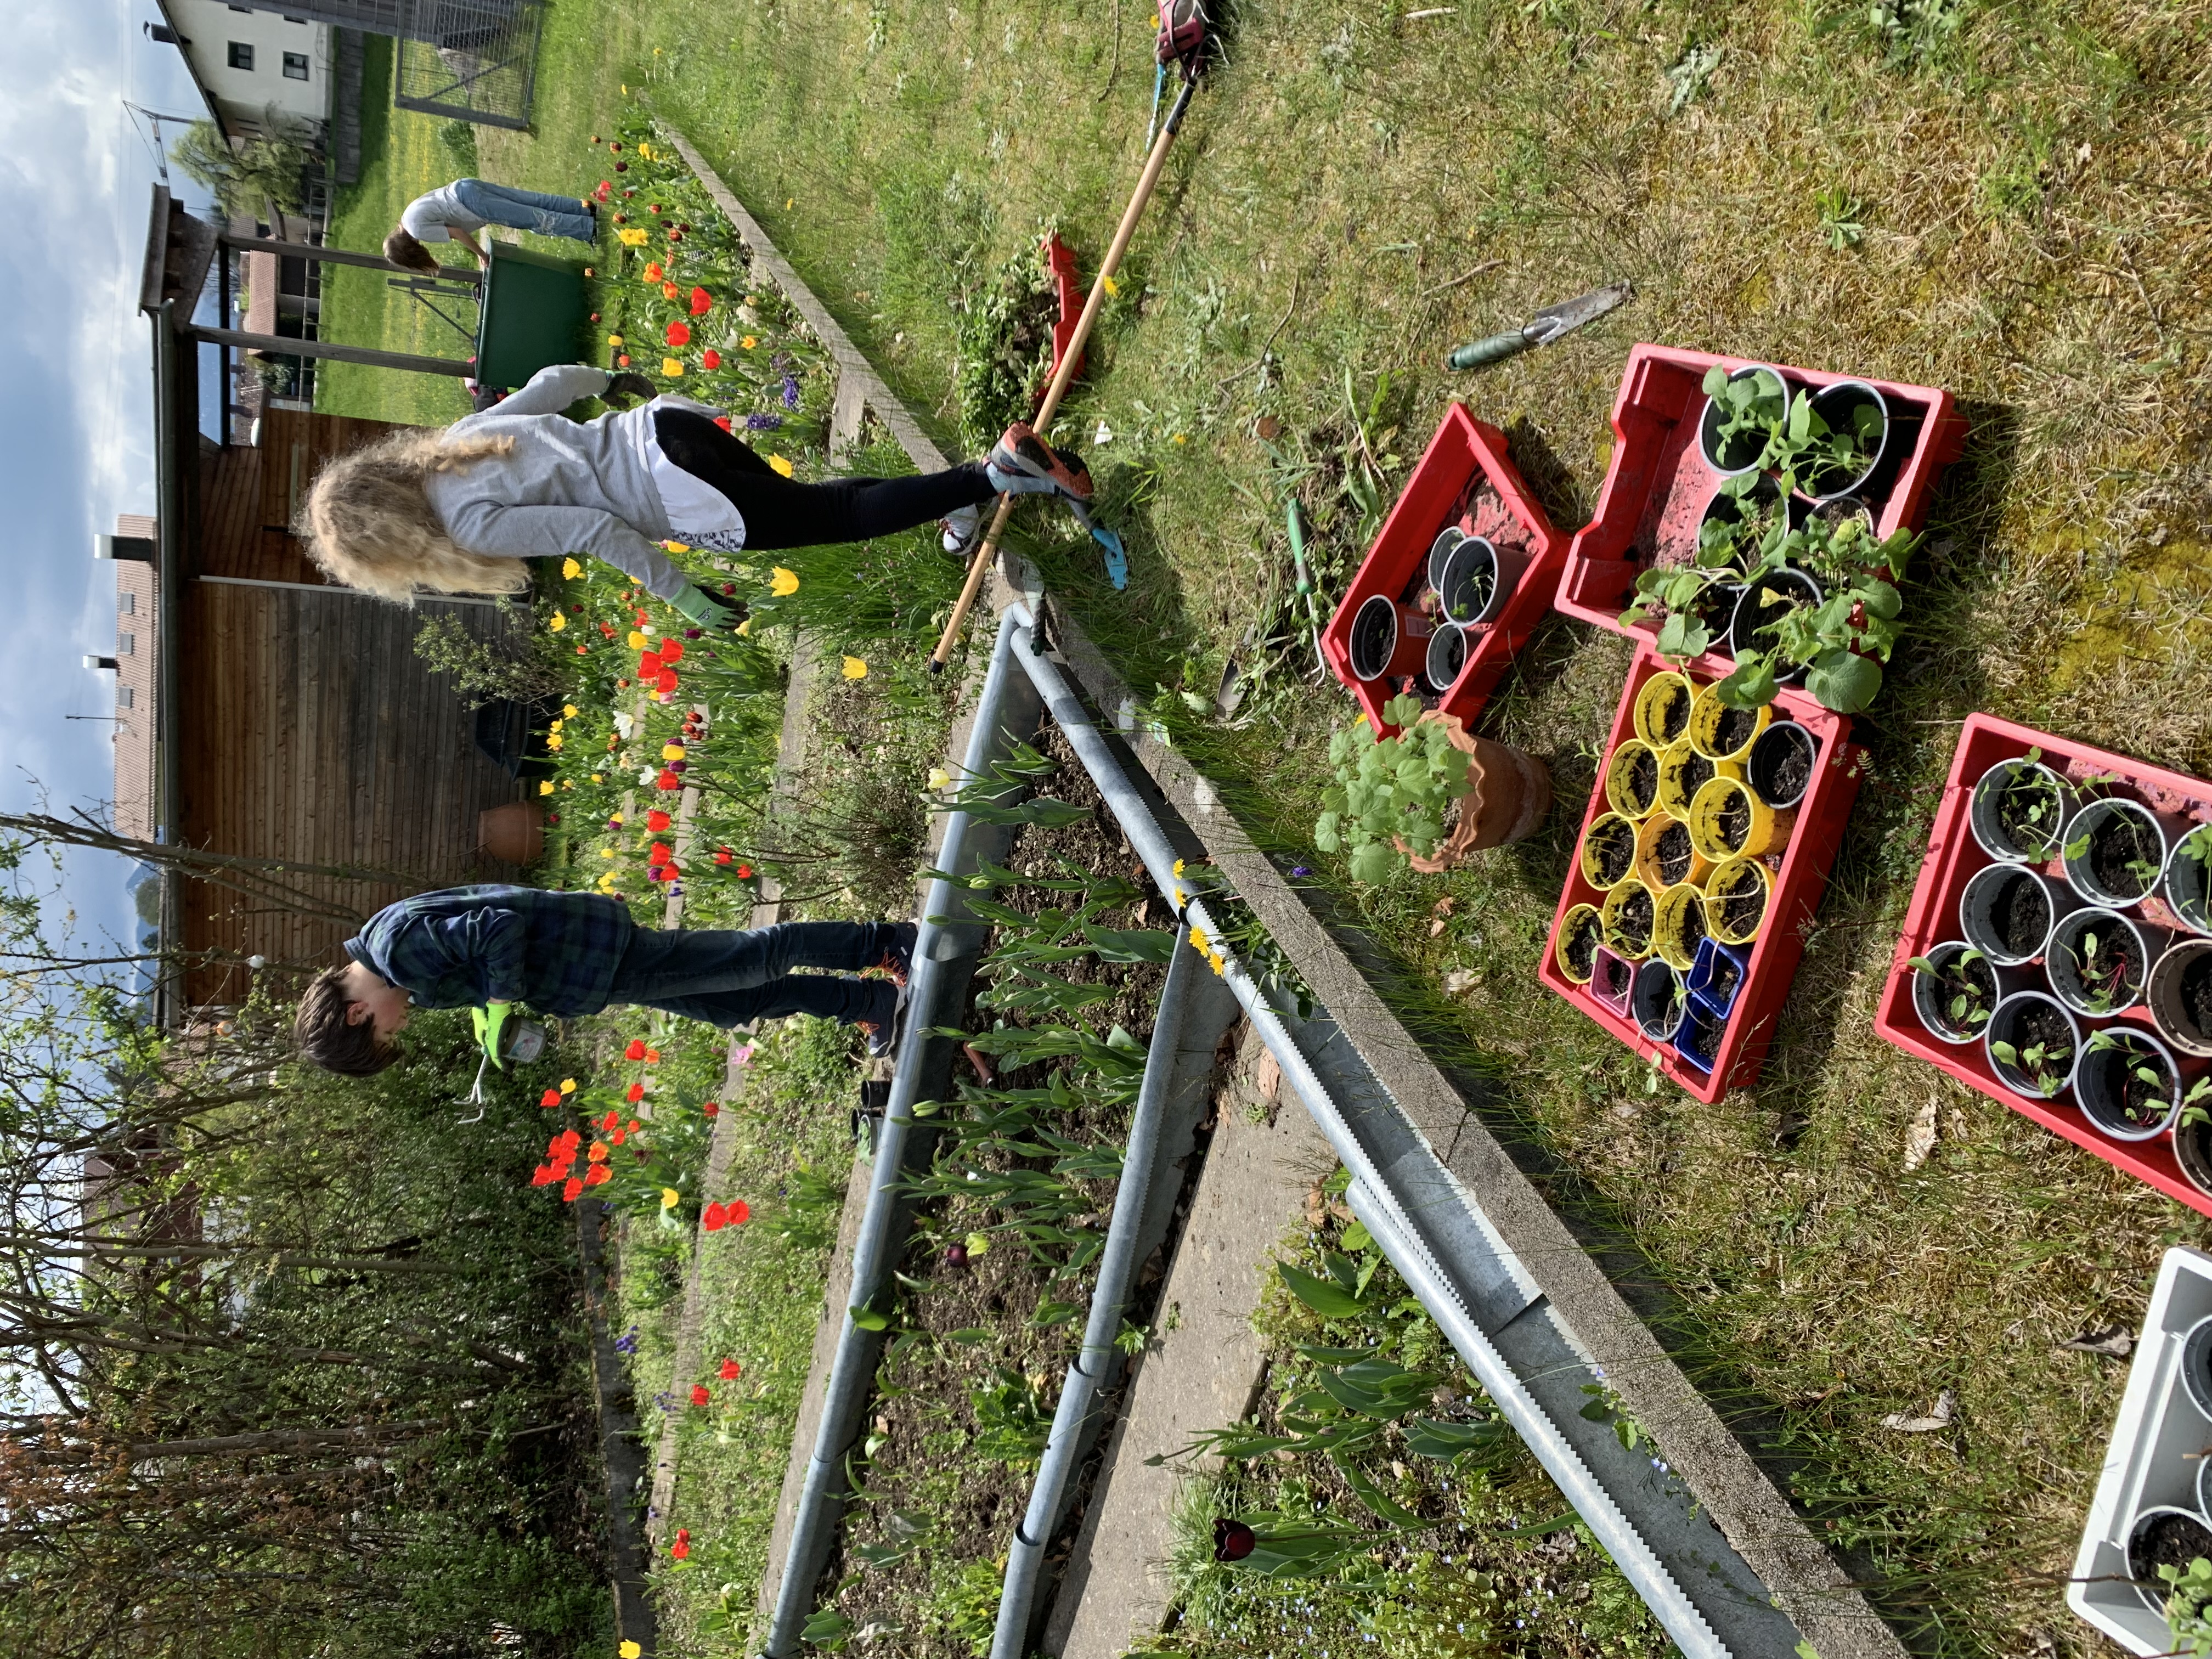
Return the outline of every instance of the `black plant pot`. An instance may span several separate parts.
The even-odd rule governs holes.
[[[1793,568],[1763,573],[1745,586],[1729,628],[1731,654],[1740,659],[1751,652],[1771,650],[1774,641],[1764,632],[1793,609],[1820,605],[1825,597],[1821,586],[1810,575]],[[1776,665],[1777,681],[1791,685],[1803,681],[1810,665]],[[1766,597],[1770,592],[1782,597],[1779,603]]]
[[[1429,688],[1439,696],[1448,693],[1465,666],[1468,654],[1467,635],[1461,627],[1448,623],[1439,627],[1429,638],[1423,677]]]
[[[1464,537],[1442,562],[1438,590],[1439,602],[1445,618],[1463,627],[1493,623],[1510,599],[1527,562],[1526,554],[1499,549],[1484,537]]]
[[[1747,768],[1747,779],[1755,793],[1768,807],[1778,810],[1796,807],[1809,787],[1818,753],[1818,741],[1808,729],[1793,720],[1771,721],[1753,744]]]
[[[1698,440],[1703,458],[1714,471],[1729,477],[1748,470],[1757,463],[1767,443],[1767,434],[1757,428],[1724,441],[1718,436],[1723,418],[1718,406],[1708,397],[1699,420]],[[1749,365],[1730,373],[1729,380],[1733,384],[1751,376],[1771,377],[1768,389],[1778,394],[1779,403],[1775,417],[1777,424],[1786,422],[1790,392],[1789,381],[1778,368],[1763,365]]]
[[[1644,962],[1637,970],[1631,994],[1631,1013],[1642,1034],[1654,1042],[1671,1042],[1680,1026],[1688,1009],[1688,997],[1680,975],[1668,964],[1655,957]]]
[[[1854,431],[1859,410],[1872,408],[1878,416],[1869,459],[1855,471],[1826,467],[1811,472],[1803,482],[1807,494],[1821,501],[1858,494],[1881,468],[1888,453],[1891,423],[1888,402],[1877,388],[1863,380],[1847,380],[1829,386],[1811,396],[1812,409],[1832,431]]]

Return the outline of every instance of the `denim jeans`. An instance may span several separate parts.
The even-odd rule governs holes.
[[[888,1019],[896,995],[890,981],[846,976],[880,963],[899,935],[896,926],[885,923],[799,922],[753,930],[636,931],[626,945],[609,992],[609,1003],[642,1005],[726,1028],[766,1018],[803,1012],[846,1022]],[[830,970],[815,974],[793,974],[799,967]]]
[[[595,223],[584,202],[577,198],[521,190],[473,179],[457,179],[453,186],[454,197],[469,212],[493,224],[588,242],[595,241]]]

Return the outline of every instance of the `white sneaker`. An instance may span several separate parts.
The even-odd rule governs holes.
[[[951,556],[963,556],[973,549],[981,528],[981,507],[972,505],[957,508],[939,520],[944,551]]]

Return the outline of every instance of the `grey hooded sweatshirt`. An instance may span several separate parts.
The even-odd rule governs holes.
[[[513,438],[512,453],[426,477],[424,491],[453,543],[465,551],[494,556],[534,557],[588,555],[611,563],[665,600],[684,592],[690,584],[656,544],[672,538],[672,527],[648,469],[647,447],[654,444],[653,404],[586,422],[572,422],[561,412],[577,400],[605,392],[614,372],[586,365],[556,365],[542,369],[523,387],[489,410],[464,418],[447,429],[449,437],[489,435]]]

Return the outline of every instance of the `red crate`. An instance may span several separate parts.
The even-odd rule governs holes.
[[[1656,638],[1656,623],[1624,627],[1618,617],[1633,602],[1636,575],[1647,565],[1686,563],[1694,556],[1699,520],[1721,477],[1707,468],[1698,446],[1698,426],[1706,402],[1701,380],[1710,367],[1742,368],[1750,361],[1639,343],[1632,349],[1611,420],[1616,441],[1593,520],[1572,538],[1555,600],[1557,608],[1576,617],[1633,637]],[[1968,426],[1947,391],[1772,364],[1797,384],[1819,390],[1847,379],[1867,379],[1891,404],[1893,418],[1920,420],[1911,451],[1892,469],[1887,462],[1871,492],[1878,535],[1923,525],[1937,477],[1959,454]],[[1717,678],[1733,670],[1733,659],[1713,651],[1695,664],[1702,674]]]
[[[2212,1216],[2212,1200],[2180,1174],[2167,1136],[2130,1143],[2106,1136],[2070,1101],[2048,1102],[2017,1097],[1996,1077],[1980,1045],[1944,1044],[1926,1031],[1912,1007],[1911,959],[1956,936],[1956,908],[1968,879],[1994,861],[1974,838],[1970,823],[1972,787],[1990,765],[2039,747],[2045,764],[2070,779],[2113,773],[2148,805],[2212,822],[2212,784],[2128,757],[1975,712],[1966,720],[1904,928],[1874,1021],[1881,1037],[2201,1212]],[[2111,1019],[2075,1015],[2084,1032],[2119,1024],[2152,1030],[2148,1012],[2140,1006]],[[2142,919],[2193,935],[2156,894],[2136,907]],[[2176,1053],[2185,1087],[2212,1064]],[[2040,868],[2063,882],[2063,861],[2053,860]]]
[[[1474,418],[1464,404],[1454,402],[1410,478],[1320,639],[1325,659],[1382,736],[1395,732],[1382,719],[1382,703],[1409,685],[1425,703],[1461,718],[1470,728],[1515,654],[1540,623],[1557,586],[1569,539],[1553,528],[1513,465],[1504,433]],[[1352,620],[1361,605],[1378,593],[1410,603],[1425,585],[1426,554],[1440,531],[1453,521],[1503,549],[1525,550],[1530,556],[1519,582],[1497,621],[1470,630],[1467,663],[1446,695],[1433,701],[1418,680],[1362,682],[1349,669],[1348,641]],[[1477,481],[1486,483],[1495,500],[1478,501],[1469,514],[1460,504]]]
[[[1864,750],[1850,740],[1850,720],[1822,708],[1803,693],[1784,688],[1774,701],[1778,713],[1808,727],[1818,743],[1814,774],[1784,849],[1764,860],[1774,875],[1769,906],[1709,1076],[1681,1060],[1670,1044],[1655,1044],[1628,1018],[1606,1009],[1585,986],[1575,986],[1558,967],[1557,945],[1565,915],[1575,904],[1601,902],[1573,861],[1538,970],[1546,984],[1648,1061],[1695,1097],[1710,1103],[1734,1087],[1747,1086],[1757,1079],[1803,951],[1805,933],[1822,896],[1859,783]],[[1607,755],[1630,735],[1634,697],[1651,676],[1672,665],[1646,642],[1638,648],[1606,746]],[[1606,807],[1601,774],[1577,835],[1577,843]],[[1717,675],[1692,672],[1693,683],[1706,684]]]

